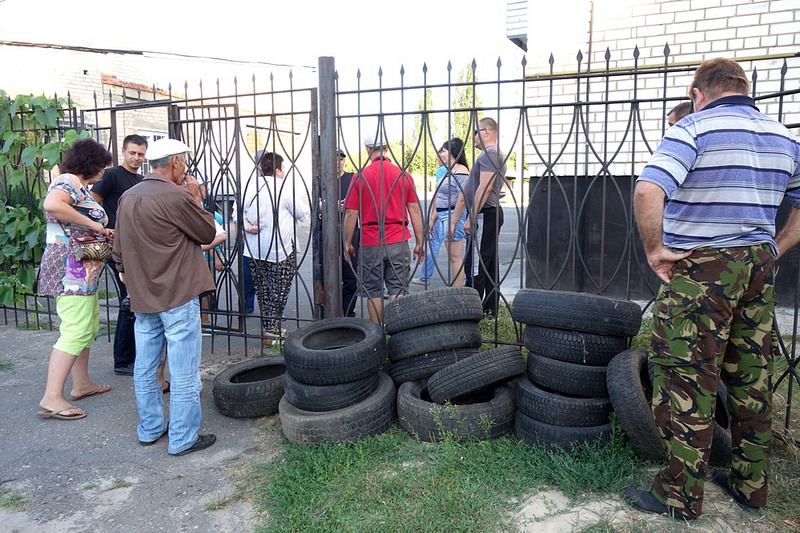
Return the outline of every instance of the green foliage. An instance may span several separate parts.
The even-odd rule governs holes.
[[[21,511],[25,509],[30,500],[21,492],[9,489],[0,488],[0,508],[8,511],[15,512]]]
[[[431,88],[426,89],[418,108],[419,112],[415,117],[413,129],[406,134],[403,153],[403,162],[409,172],[417,176],[433,176],[440,165],[438,157],[438,148],[448,139],[457,137],[465,141],[465,152],[469,165],[473,160],[473,132],[477,118],[472,110],[481,106],[480,100],[475,93],[474,84],[477,80],[472,63],[459,73],[457,84],[451,105],[451,112],[447,113],[445,127],[439,135],[436,121],[430,111],[435,109]]]
[[[425,92],[424,98],[419,105],[419,113],[415,115],[414,126],[405,143],[403,157],[407,164],[407,170],[412,174],[418,176],[433,176],[440,165],[437,155],[437,148],[434,144],[433,140],[436,128],[429,112],[433,109],[432,91],[429,87]]]
[[[5,205],[5,211],[0,219],[0,262],[2,268],[0,272],[0,304],[9,305],[14,302],[15,295],[24,292],[31,292],[36,278],[36,270],[34,264],[40,260],[44,246],[45,224],[41,216],[32,216],[29,208]]]
[[[465,143],[464,149],[470,168],[474,160],[474,137],[472,133],[476,126],[477,118],[470,109],[480,108],[482,104],[480,99],[475,93],[474,83],[478,81],[474,70],[474,62],[459,73],[457,86],[452,104],[454,110],[463,109],[467,111],[457,111],[451,114],[451,124],[449,125],[450,137],[460,137]]]
[[[46,227],[42,203],[47,188],[43,176],[58,164],[66,151],[76,140],[90,136],[88,130],[81,133],[71,130],[62,133],[58,128],[58,122],[64,115],[69,102],[65,98],[56,99],[43,96],[21,95],[12,98],[0,89],[0,197],[3,207],[0,217],[0,296],[0,305],[10,305],[25,298],[24,293],[31,293],[36,279],[35,265],[40,260],[45,244]]]

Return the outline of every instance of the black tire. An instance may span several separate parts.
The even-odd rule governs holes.
[[[358,318],[327,318],[310,324],[291,333],[285,342],[284,353],[287,369],[296,381],[310,385],[332,385],[357,381],[375,374],[382,366],[386,358],[386,342],[382,327],[372,322]]]
[[[396,390],[388,375],[380,372],[378,388],[368,398],[361,402],[338,410],[319,413],[298,409],[290,404],[284,395],[279,404],[279,412],[283,433],[289,441],[296,444],[313,444],[352,441],[382,433],[389,428],[394,420],[396,411]]]
[[[607,335],[594,335],[594,334],[540,327],[531,325],[525,327],[524,338],[524,344],[531,352],[551,358],[563,361],[587,365],[605,366],[614,356],[627,348],[628,339],[624,337]]]
[[[478,322],[483,318],[483,311],[481,299],[477,291],[471,287],[447,287],[438,289],[424,291],[410,294],[387,303],[384,308],[384,325],[387,333],[392,334],[408,329],[434,324],[464,320]]]
[[[638,333],[641,323],[641,308],[635,302],[603,296],[583,293],[534,289],[522,289],[516,293],[513,303],[512,314],[514,320],[531,325],[603,335],[630,337]]]
[[[666,450],[654,418],[651,405],[653,390],[647,359],[647,351],[639,348],[622,351],[610,362],[607,368],[608,393],[620,424],[634,447],[649,460],[666,461]],[[718,391],[710,459],[710,464],[717,466],[729,465],[731,460],[732,446],[727,410],[726,391],[723,385]]]
[[[427,378],[443,368],[467,357],[477,354],[479,350],[471,348],[457,349],[446,350],[424,354],[401,360],[393,363],[389,366],[388,373],[393,380],[396,386],[406,382]]]
[[[482,342],[481,334],[478,323],[471,321],[458,321],[454,322],[429,325],[401,331],[391,336],[388,342],[388,353],[390,361],[394,362],[418,355],[450,349],[469,348],[479,348]]]
[[[604,398],[608,397],[606,381],[606,367],[576,364],[548,358],[538,354],[530,353],[527,362],[527,375],[531,382],[550,391],[583,398]]]
[[[278,412],[278,404],[283,394],[283,381],[286,368],[284,357],[265,357],[233,364],[216,375],[212,382],[212,391],[217,411],[226,416],[240,418],[248,417],[269,416]]]
[[[512,430],[514,421],[514,391],[509,385],[502,385],[470,398],[471,404],[452,404],[445,406],[432,403],[422,381],[411,381],[402,384],[398,391],[397,404],[399,424],[407,431],[425,442],[434,442],[440,440],[446,435],[460,441],[472,438],[483,439],[496,439]]]
[[[709,464],[712,466],[730,466],[732,459],[732,439],[729,414],[727,402],[727,390],[723,382],[720,379],[716,403],[714,421],[714,429],[710,452]]]
[[[606,398],[578,398],[561,395],[543,390],[532,383],[525,376],[516,381],[516,403],[518,411],[531,418],[551,425],[571,427],[587,427],[604,425],[610,422],[610,416],[613,410],[610,399]]]
[[[333,411],[361,402],[372,394],[378,386],[378,376],[377,372],[370,376],[353,382],[331,385],[307,385],[294,380],[288,371],[284,376],[284,393],[288,402],[295,407],[302,410],[314,412]]]
[[[624,351],[614,357],[607,367],[607,383],[608,393],[615,411],[617,419],[633,446],[648,459],[662,461],[667,457],[664,443],[659,434],[652,411],[651,402],[653,393],[648,373],[646,349],[636,348]]]
[[[442,404],[448,401],[455,401],[472,393],[507,382],[525,373],[526,367],[524,358],[518,346],[501,346],[477,354],[446,367],[431,376],[427,384],[428,392],[432,400],[436,403]]]
[[[571,452],[576,444],[598,442],[605,444],[608,440],[612,432],[612,427],[610,423],[598,426],[586,427],[567,427],[548,424],[534,419],[517,410],[515,421],[515,428],[517,436],[524,442],[550,450],[558,448]]]

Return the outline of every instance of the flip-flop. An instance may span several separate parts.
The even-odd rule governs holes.
[[[111,389],[110,387],[103,385],[98,385],[95,390],[85,394],[77,396],[71,396],[71,401],[77,401],[91,396],[96,395],[102,394],[110,391]]]
[[[69,406],[56,410],[44,410],[37,412],[37,416],[44,418],[52,418],[64,420],[76,420],[84,418],[88,415],[84,412],[78,413],[71,415],[66,415],[60,414],[66,411],[74,409],[81,410],[74,406]]]

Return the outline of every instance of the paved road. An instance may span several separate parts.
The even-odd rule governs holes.
[[[191,531],[252,532],[252,510],[247,503],[223,503],[235,493],[233,479],[255,461],[269,460],[281,439],[276,416],[257,420],[227,418],[217,413],[212,401],[211,378],[229,361],[242,359],[242,347],[232,346],[233,357],[210,349],[210,338],[205,338],[202,368],[204,387],[201,396],[204,417],[201,432],[214,432],[219,439],[210,449],[181,457],[167,455],[165,439],[150,447],[139,446],[135,428],[138,421],[131,378],[112,374],[112,345],[101,337],[91,348],[90,373],[95,382],[112,386],[111,392],[76,402],[89,413],[85,419],[70,421],[38,418],[35,414],[44,389],[50,351],[58,332],[26,331],[0,324],[0,405],[4,406],[0,424],[0,490],[20,495],[28,501],[23,512],[0,511],[0,531],[35,533],[134,531],[138,533]],[[215,504],[222,504],[220,510],[207,510]]]

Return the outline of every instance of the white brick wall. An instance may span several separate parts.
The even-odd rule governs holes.
[[[783,58],[767,58],[780,54],[791,56],[800,52],[800,0],[620,0],[615,2],[595,1],[591,66],[595,71],[605,69],[605,49],[611,50],[610,68],[632,68],[634,64],[633,50],[639,48],[638,68],[663,67],[665,43],[670,47],[669,65],[698,63],[713,57],[738,58],[749,77],[755,67],[758,73],[756,88],[760,95],[778,91]],[[646,138],[652,148],[658,145],[664,120],[664,105],[640,100],[686,97],[686,88],[693,77],[691,72],[670,74],[665,95],[663,76],[647,75],[643,69],[638,86],[640,131],[634,132],[628,122],[633,112],[629,105],[610,114],[608,127],[603,132],[598,125],[590,130],[588,141],[597,146],[607,134],[610,153],[621,148],[622,152],[612,166],[612,172],[630,173],[632,163],[640,169],[645,161],[640,150],[635,157],[630,155],[630,148],[636,136],[637,150],[643,149],[642,137]],[[584,41],[570,43],[561,48],[549,48],[545,35],[529,34],[529,49],[547,48],[556,57],[556,72],[570,72],[576,69],[576,62],[569,63],[575,49],[588,50],[589,1],[561,0],[567,3],[568,20],[549,19],[546,23],[556,34],[568,23],[573,34],[584,36]],[[556,169],[570,176],[575,170],[575,161],[582,162],[584,144],[573,138]],[[621,77],[611,79],[609,100],[631,98],[633,80]],[[800,97],[792,96],[783,102],[783,119],[785,123],[800,123]],[[800,58],[788,57],[789,72],[785,84],[786,90],[800,87]],[[547,136],[547,110],[540,110],[529,119],[537,136]],[[543,172],[544,167],[532,150],[526,148],[526,158],[533,175]],[[777,114],[778,101],[759,101],[760,109],[769,114]],[[547,74],[546,65],[528,61],[528,74]],[[598,80],[592,90],[593,98],[604,98],[602,82]],[[591,120],[602,126],[604,115],[592,106]],[[538,101],[540,90],[527,90],[529,103]],[[574,82],[563,82],[567,96],[574,93]],[[562,133],[569,130],[569,125],[558,119]],[[585,32],[573,27],[585,20]],[[676,104],[677,100],[666,104],[667,111]],[[600,165],[594,164],[589,173],[596,172]],[[571,118],[572,108],[563,111]],[[743,59],[760,57],[764,59],[750,61]]]

